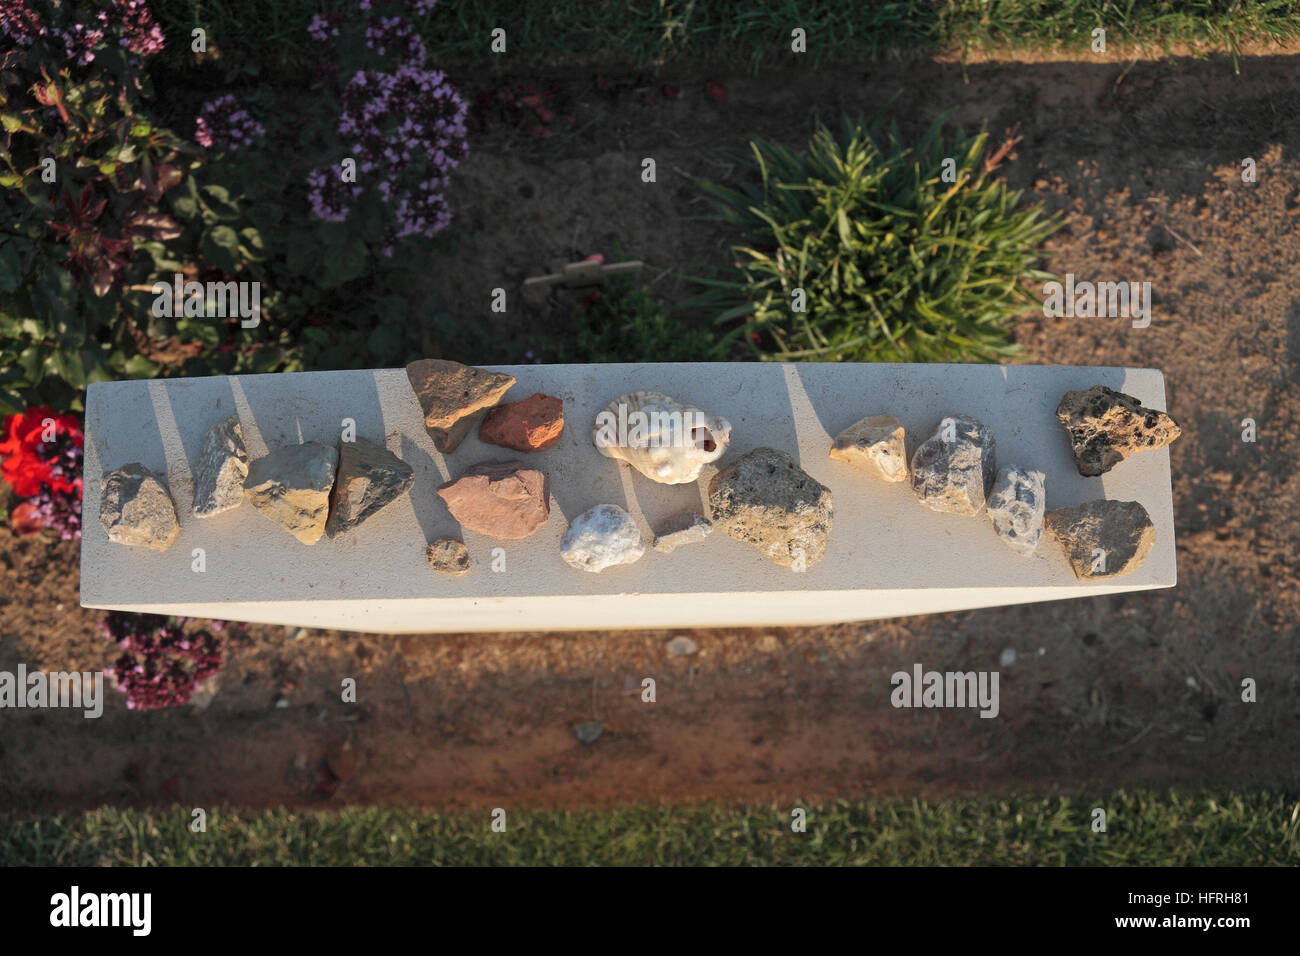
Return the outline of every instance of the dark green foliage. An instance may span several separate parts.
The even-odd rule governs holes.
[[[675,318],[667,305],[651,297],[643,287],[630,287],[624,282],[614,282],[605,288],[594,303],[574,307],[568,323],[560,334],[544,336],[535,347],[551,363],[707,362],[720,360],[712,334],[707,330],[690,326]]]
[[[1015,351],[1007,342],[1008,321],[1033,299],[1020,283],[1051,277],[1034,269],[1039,242],[1059,226],[1057,220],[1042,219],[1040,208],[1017,209],[1020,197],[992,174],[1012,143],[986,159],[987,133],[945,141],[939,120],[915,146],[905,146],[897,134],[846,122],[840,137],[820,128],[805,153],[767,142],[752,143],[760,181],[733,189],[705,183],[721,218],[739,228],[745,244],[736,249],[741,280],[708,282],[712,289],[692,304],[710,309],[732,340],[775,360],[938,362],[990,361]]]

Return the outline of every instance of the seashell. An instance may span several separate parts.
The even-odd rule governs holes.
[[[597,415],[592,434],[593,442],[602,455],[627,462],[648,478],[663,484],[679,484],[697,481],[704,466],[720,458],[729,444],[731,425],[726,419],[706,414],[697,407],[683,404],[664,394],[651,391],[638,391],[621,395]]]

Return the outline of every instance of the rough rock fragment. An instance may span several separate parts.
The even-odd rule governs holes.
[[[714,530],[710,521],[697,511],[686,509],[670,517],[656,530],[653,545],[654,550],[664,553],[670,553],[683,545],[704,540]]]
[[[443,484],[437,490],[451,513],[462,526],[478,533],[509,540],[524,538],[538,530],[549,518],[549,487],[545,474],[518,461],[499,463],[481,463],[470,467],[461,477]]]
[[[836,436],[829,454],[831,458],[865,468],[871,473],[887,481],[900,482],[908,478],[904,425],[894,416],[871,416],[860,420]]]
[[[571,729],[578,741],[587,746],[593,745],[603,732],[603,722],[596,720],[579,723]]]
[[[1078,580],[1117,577],[1130,573],[1141,565],[1155,544],[1156,532],[1148,512],[1140,503],[1131,501],[1097,500],[1079,506],[1056,509],[1046,514],[1045,526],[1061,543]]]
[[[995,475],[995,441],[990,430],[975,418],[959,415],[942,418],[935,433],[918,447],[912,459],[911,488],[922,503],[936,511],[961,515],[977,515],[985,506],[987,493]]]
[[[1122,460],[1140,451],[1164,447],[1180,436],[1182,430],[1167,413],[1142,406],[1135,397],[1098,385],[1086,391],[1068,391],[1057,407],[1056,416],[1068,434],[1079,473],[1086,476],[1097,476],[1105,473]]]
[[[243,483],[248,471],[248,460],[238,416],[233,415],[212,426],[205,435],[199,458],[194,470],[195,490],[193,500],[193,512],[197,518],[208,517],[236,508],[243,500]]]
[[[439,572],[454,576],[464,575],[470,570],[471,564],[468,548],[461,542],[450,538],[439,538],[427,546],[426,554],[430,567]]]
[[[646,550],[639,527],[630,514],[616,505],[604,504],[592,508],[575,518],[563,537],[561,544],[561,554],[566,562],[579,570],[598,573],[610,567],[632,563],[641,558]]]
[[[497,404],[515,382],[513,376],[446,360],[423,359],[409,364],[406,368],[408,379],[423,410],[425,426],[439,451],[447,453],[455,450],[474,424],[476,415]]]
[[[180,533],[174,504],[164,481],[140,463],[130,463],[103,475],[100,521],[110,540],[116,543],[166,551]]]
[[[698,653],[698,645],[690,638],[684,635],[678,635],[667,642],[665,646],[668,654],[671,656],[690,656]]]
[[[540,393],[536,393],[526,399],[497,406],[490,411],[480,427],[478,435],[481,441],[523,452],[545,451],[558,443],[562,435],[564,424],[562,399]]]
[[[414,482],[413,469],[385,447],[358,436],[353,442],[339,442],[337,472],[330,498],[330,508],[325,531],[332,538],[351,530],[408,491]]]
[[[709,498],[713,524],[733,538],[753,545],[776,564],[804,571],[824,558],[833,519],[832,492],[797,466],[789,454],[760,446],[717,473],[710,482]]]
[[[1045,509],[1044,476],[1042,472],[1012,466],[999,470],[988,500],[988,512],[997,533],[1004,543],[1013,550],[1024,555],[1032,554],[1037,547],[1042,534]]]
[[[305,545],[313,545],[323,536],[329,513],[330,497],[338,461],[338,450],[312,441],[279,449],[251,463],[244,485],[244,496],[269,518],[279,523]]]

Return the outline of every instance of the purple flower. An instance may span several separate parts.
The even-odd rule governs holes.
[[[324,43],[340,35],[338,24],[342,18],[342,14],[337,12],[314,15],[308,26],[308,32],[317,43]]]
[[[216,635],[220,627],[214,626],[187,633],[184,629],[186,619],[112,611],[106,615],[101,626],[103,636],[124,649],[109,669],[119,690],[126,694],[128,709],[148,710],[182,705],[188,702],[197,686],[219,671],[224,662],[224,638]]]
[[[34,453],[48,464],[51,477],[62,490],[55,491],[50,482],[43,482],[37,494],[30,499],[42,524],[46,527],[58,532],[62,540],[79,540],[81,536],[81,505],[80,480],[82,476],[83,453],[72,435],[65,432],[58,432],[54,442],[43,442],[36,446]]]
[[[207,149],[216,146],[234,151],[247,146],[266,134],[264,127],[245,110],[239,106],[233,94],[227,94],[203,104],[196,119],[196,140]]]
[[[343,182],[340,169],[313,169],[308,175],[309,198],[313,212],[318,218],[328,222],[345,222],[351,210],[348,200],[359,196],[363,190],[357,184]]]
[[[49,28],[35,11],[28,6],[26,0],[0,0],[0,28],[8,37],[21,46],[30,46],[36,39],[48,35]]]

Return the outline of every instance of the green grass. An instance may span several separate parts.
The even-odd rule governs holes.
[[[699,0],[578,0],[528,5],[514,0],[443,0],[425,20],[424,33],[440,66],[458,60],[482,65],[485,58],[512,70],[531,64],[616,63],[636,68],[667,60],[719,56],[748,61],[754,68],[789,57],[791,29],[797,26],[808,31],[808,59],[814,66],[826,59],[874,57],[886,49],[957,50],[1067,49],[1087,60],[1092,29],[1105,27],[1108,45],[1163,50],[1182,44],[1234,53],[1244,43],[1300,37],[1300,7],[1291,0],[878,0],[768,0],[746,3]],[[274,3],[244,3],[228,0],[153,0],[150,6],[168,31],[173,53],[186,54],[190,44],[177,41],[201,25],[226,58],[268,66],[310,63],[317,55],[305,29],[312,13],[356,7],[352,0],[280,0]],[[507,29],[507,55],[497,58],[488,53],[489,33],[497,26]]]
[[[189,832],[189,811],[154,812],[97,810],[84,815],[22,820],[0,815],[0,865],[592,865],[1132,865],[1300,865],[1300,804],[1298,795],[1266,792],[1182,795],[1173,792],[1119,791],[1102,797],[871,801],[808,807],[806,833],[791,833],[791,806],[743,807],[634,808],[605,811],[509,812],[506,833],[492,832],[488,811],[448,813],[362,808],[331,813],[211,811],[206,834]],[[1094,806],[1107,810],[1107,833],[1096,833],[1090,828]]]

